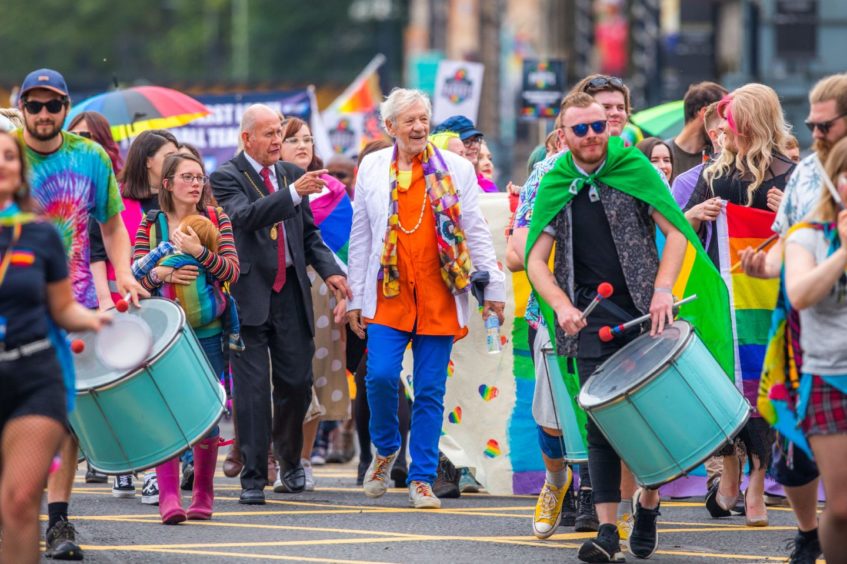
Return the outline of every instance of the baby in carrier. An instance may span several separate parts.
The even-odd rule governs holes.
[[[201,338],[215,330],[220,324],[228,337],[228,346],[230,350],[239,352],[244,350],[244,344],[240,337],[240,326],[235,301],[207,271],[195,257],[177,250],[170,241],[162,241],[146,255],[133,263],[132,268],[136,277],[144,276],[154,267],[163,266],[175,269],[194,264],[199,270],[198,277],[188,285],[166,283],[158,290],[161,296],[178,302],[184,311],[189,324]],[[196,233],[202,245],[212,252],[218,252],[220,232],[210,219],[198,214],[185,217],[176,229],[184,233],[189,234],[189,228]]]

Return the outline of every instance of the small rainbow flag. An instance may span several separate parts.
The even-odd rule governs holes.
[[[351,201],[343,184],[335,178],[325,174],[322,178],[327,182],[328,193],[310,201],[310,206],[314,217],[315,223],[319,228],[323,239],[326,244],[344,264],[347,264],[349,240],[352,223],[353,210]]]
[[[32,251],[24,250],[13,250],[10,259],[10,264],[13,266],[30,266],[34,263],[35,259],[35,255]]]
[[[484,455],[489,458],[495,458],[503,453],[502,452],[499,443],[494,439],[489,439],[486,444],[486,447],[483,452]]]
[[[716,223],[717,241],[721,274],[729,291],[735,349],[735,383],[752,404],[756,405],[760,377],[768,341],[773,311],[776,306],[780,279],[761,279],[748,276],[741,270],[731,271],[732,266],[740,260],[740,252],[749,247],[755,248],[773,234],[771,227],[775,217],[773,212],[727,203]]]

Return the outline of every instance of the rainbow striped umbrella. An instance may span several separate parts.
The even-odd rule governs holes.
[[[76,115],[85,111],[95,111],[104,115],[111,125],[114,140],[119,141],[136,135],[144,130],[153,129],[164,129],[182,126],[211,113],[207,107],[193,98],[173,89],[156,86],[139,86],[107,92],[87,99],[73,107],[69,114],[67,124]]]

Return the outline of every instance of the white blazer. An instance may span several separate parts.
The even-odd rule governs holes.
[[[382,286],[378,282],[390,204],[390,184],[389,173],[393,146],[365,156],[358,171],[355,190],[353,219],[348,254],[348,280],[353,296],[347,307],[348,311],[361,309],[363,317],[372,318],[376,315],[377,293]],[[441,151],[459,197],[461,208],[461,226],[464,231],[472,263],[472,270],[489,272],[490,280],[485,292],[485,300],[505,302],[505,275],[499,269],[489,228],[478,205],[479,187],[473,166],[464,158],[448,151]],[[466,327],[468,319],[470,291],[455,297],[458,321],[461,327]]]

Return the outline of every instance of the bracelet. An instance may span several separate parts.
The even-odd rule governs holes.
[[[155,268],[150,270],[149,275],[148,275],[150,280],[154,285],[158,285],[161,284],[161,280],[156,272]]]
[[[654,293],[664,293],[673,295],[672,294],[672,288],[666,287],[658,287],[654,288]]]

